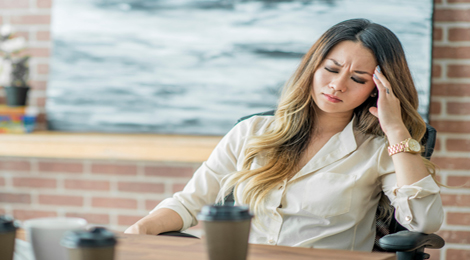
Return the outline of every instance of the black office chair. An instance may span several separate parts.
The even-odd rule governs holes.
[[[422,260],[427,259],[431,256],[423,251],[425,248],[436,249],[442,248],[445,243],[441,237],[435,234],[427,234],[408,230],[402,226],[392,217],[390,221],[385,221],[378,218],[380,211],[378,208],[377,212],[376,227],[377,235],[373,251],[392,252],[396,252],[397,260]],[[436,130],[431,126],[426,123],[426,133],[422,140],[422,144],[425,148],[422,155],[429,160],[434,150],[436,136]],[[265,112],[249,115],[241,118],[236,122],[238,123],[254,116],[274,116],[275,110]],[[166,232],[159,235],[183,236],[196,238],[198,238],[189,234],[177,232]],[[234,203],[233,193],[230,193],[224,200],[224,205],[233,205]]]

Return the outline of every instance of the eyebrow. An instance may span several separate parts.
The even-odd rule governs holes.
[[[344,65],[342,65],[337,61],[333,59],[327,59],[330,60],[337,66],[341,67]],[[371,74],[365,71],[356,71],[358,70],[354,71],[355,73],[360,74],[367,74],[371,76],[372,76]]]

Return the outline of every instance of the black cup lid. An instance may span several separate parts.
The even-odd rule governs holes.
[[[246,206],[225,206],[205,205],[202,209],[198,215],[198,219],[204,221],[225,221],[229,220],[234,221],[239,221],[253,218],[249,212],[249,208]]]
[[[61,241],[61,245],[68,248],[89,247],[103,247],[114,246],[117,242],[115,235],[111,232],[102,227],[96,227],[89,231],[83,230],[69,231],[65,233]]]
[[[9,232],[14,231],[17,229],[17,226],[14,220],[14,218],[8,215],[0,215],[0,233],[5,233]]]

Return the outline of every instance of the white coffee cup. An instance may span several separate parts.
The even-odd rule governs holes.
[[[27,240],[31,243],[34,252],[35,260],[67,260],[68,258],[67,249],[60,245],[60,241],[66,231],[73,230],[84,230],[87,224],[87,220],[80,218],[40,218],[36,219],[31,219],[23,222],[23,227],[26,231]]]

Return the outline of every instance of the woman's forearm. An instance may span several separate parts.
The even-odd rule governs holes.
[[[398,188],[404,185],[410,185],[420,180],[429,175],[429,173],[422,159],[420,154],[414,154],[402,152],[391,156],[395,167]],[[389,133],[387,136],[390,145],[396,144],[410,137],[411,136],[406,128]]]
[[[125,230],[125,233],[136,234],[141,234],[156,235],[164,232],[173,231],[178,231],[182,229],[183,225],[183,221],[179,214],[173,210],[166,208],[162,208],[155,211],[141,219],[137,222]]]

